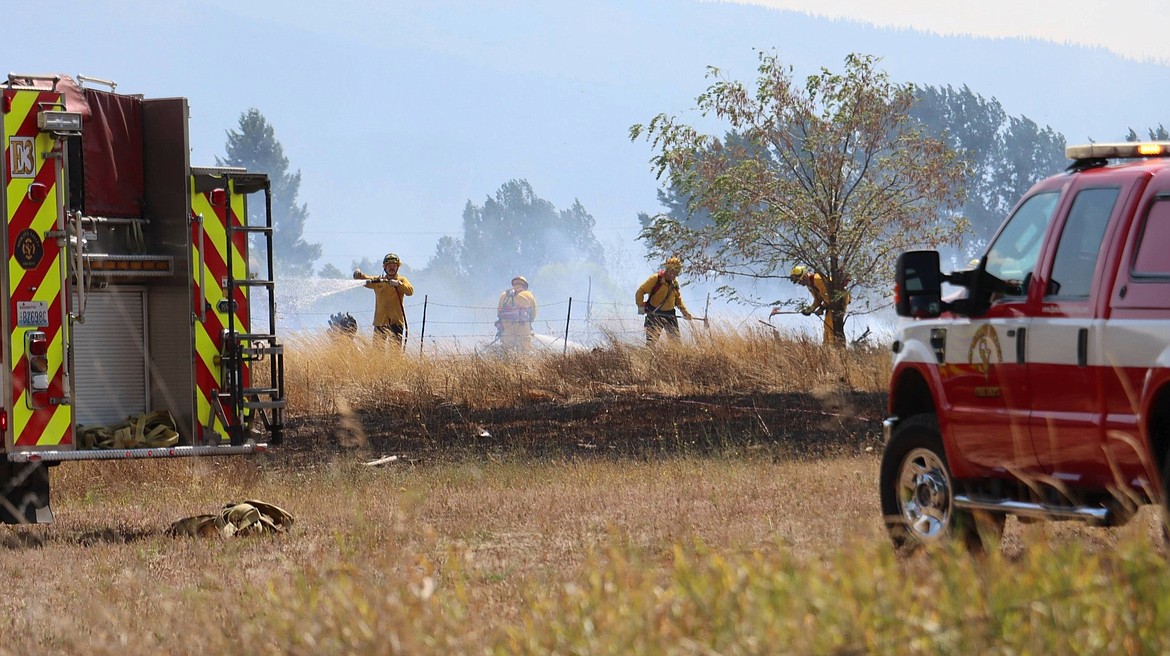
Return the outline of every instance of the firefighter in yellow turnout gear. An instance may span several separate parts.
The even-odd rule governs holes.
[[[808,288],[812,298],[812,302],[804,306],[800,311],[805,316],[815,315],[821,318],[823,323],[823,344],[834,344],[834,336],[835,322],[831,310],[831,301],[826,280],[822,275],[803,265],[796,265],[790,272],[789,279],[794,283]],[[842,313],[846,309],[851,299],[850,295],[846,292],[842,305]],[[771,316],[780,312],[779,308],[773,308]]]
[[[508,350],[527,350],[531,348],[533,330],[532,324],[536,317],[537,305],[535,297],[529,290],[529,282],[522,276],[516,276],[511,280],[512,287],[501,294],[498,304],[497,321],[498,334],[504,348]]]
[[[654,343],[664,330],[671,336],[677,337],[679,333],[678,323],[675,308],[679,309],[686,320],[693,320],[692,316],[687,309],[681,297],[680,285],[677,278],[682,269],[682,261],[677,257],[671,257],[665,262],[662,270],[649,277],[638,289],[635,296],[639,314],[644,314],[646,318],[644,324],[648,343]]]
[[[383,260],[384,276],[367,276],[359,269],[354,271],[353,278],[365,281],[365,287],[372,289],[375,294],[375,311],[373,324],[375,336],[385,341],[393,339],[400,345],[404,343],[406,336],[407,324],[404,307],[404,297],[412,295],[414,290],[410,282],[398,272],[401,262],[400,258],[394,253],[388,253]]]

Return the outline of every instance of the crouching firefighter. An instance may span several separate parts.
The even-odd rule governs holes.
[[[636,299],[639,314],[645,314],[645,328],[647,343],[654,343],[665,329],[673,338],[679,336],[678,318],[675,311],[676,306],[686,320],[693,320],[681,297],[680,285],[677,278],[682,269],[682,261],[677,257],[671,257],[664,264],[663,269],[648,278],[637,290]]]

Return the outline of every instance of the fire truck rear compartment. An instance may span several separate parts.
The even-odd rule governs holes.
[[[192,168],[189,161],[188,106],[185,98],[152,99],[78,87],[66,78],[10,77],[4,88],[6,115],[31,93],[37,100],[31,111],[66,110],[82,114],[81,131],[37,132],[37,161],[58,168],[55,175],[36,173],[36,183],[17,180],[4,206],[7,232],[17,231],[18,211],[27,216],[31,202],[57,206],[56,224],[38,219],[32,238],[45,240],[45,258],[25,256],[9,247],[10,270],[29,270],[51,262],[60,277],[61,300],[47,303],[51,314],[60,308],[60,327],[27,322],[46,306],[34,293],[32,274],[4,286],[9,368],[4,374],[4,460],[0,460],[0,522],[50,522],[48,468],[62,461],[184,457],[257,453],[281,441],[283,406],[283,349],[275,335],[271,200],[267,175],[230,168]],[[169,412],[178,440],[164,446],[134,444],[129,448],[87,448],[79,436],[86,428],[125,423],[128,417]],[[50,393],[29,402],[22,360],[31,331],[42,330],[56,353]],[[28,121],[5,121],[5,144],[29,132]],[[261,223],[248,223],[248,203],[256,203]],[[42,439],[32,425],[58,426]],[[57,193],[41,196],[38,185],[50,188],[55,178]],[[61,100],[46,103],[46,90],[60,93]],[[6,426],[9,417],[22,426]]]

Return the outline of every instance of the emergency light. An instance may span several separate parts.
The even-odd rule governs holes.
[[[1066,158],[1076,160],[1096,158],[1119,159],[1150,157],[1164,157],[1170,155],[1170,142],[1154,142],[1092,143],[1090,144],[1066,146]]]
[[[80,134],[82,130],[82,118],[81,113],[55,110],[46,110],[39,112],[37,120],[38,128],[43,132],[51,132],[61,134]]]
[[[49,388],[48,341],[43,331],[30,331],[25,335],[26,357],[29,376],[28,384],[31,392],[43,392]]]
[[[26,196],[31,203],[42,203],[48,198],[48,186],[42,183],[34,182],[27,187]]]
[[[92,273],[107,276],[170,276],[174,271],[173,257],[169,256],[143,255],[117,255],[93,254],[85,256],[86,263]]]

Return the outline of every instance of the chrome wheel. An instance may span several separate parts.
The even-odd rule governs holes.
[[[918,542],[925,543],[935,542],[946,536],[951,522],[953,492],[945,464],[937,453],[929,449],[915,448],[908,452],[902,462],[897,479],[897,496],[900,513],[904,525]]]

